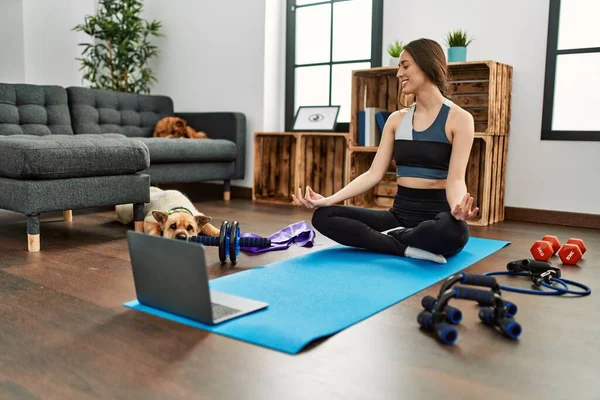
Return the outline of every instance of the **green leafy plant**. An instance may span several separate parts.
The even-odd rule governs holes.
[[[387,50],[388,54],[392,57],[396,57],[395,58],[399,57],[403,49],[403,45],[401,41],[395,40],[395,41],[389,44],[388,43]]]
[[[466,31],[458,29],[458,30],[448,32],[446,38],[446,43],[448,47],[465,47],[469,45],[475,38],[469,38]]]
[[[143,0],[99,0],[97,15],[85,15],[85,23],[76,25],[72,30],[86,33],[93,39],[91,43],[79,43],[83,48],[82,57],[75,59],[80,62],[81,66],[79,70],[84,72],[83,79],[89,81],[92,88],[112,89],[117,91],[150,94],[151,90],[151,84],[158,81],[148,63],[151,58],[157,56],[159,52],[157,47],[149,42],[149,36],[164,36],[160,31],[162,27],[161,22],[154,20],[150,22],[140,17],[143,6]]]

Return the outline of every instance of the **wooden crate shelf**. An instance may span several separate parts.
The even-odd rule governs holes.
[[[282,133],[265,133],[259,132],[255,134],[254,145],[254,171],[253,200],[259,202],[266,202],[274,204],[287,204],[291,202],[291,195],[294,189],[294,185],[297,180],[297,172],[298,136]]]
[[[467,189],[475,201],[475,205],[479,207],[479,214],[476,219],[468,222],[473,225],[490,225],[504,220],[504,195],[506,184],[506,162],[508,151],[508,137],[504,136],[484,134],[476,134],[467,168]]]
[[[481,134],[476,134],[466,173],[467,189],[475,200],[474,206],[478,206],[480,210],[478,216],[468,222],[472,225],[486,226],[504,220],[504,202],[506,166],[508,147],[508,136]]]
[[[253,201],[275,204],[289,204],[293,201],[291,196],[296,188],[309,186],[326,197],[341,189],[346,179],[346,163],[347,133],[293,132],[256,132],[254,142],[254,172]]]
[[[347,134],[342,134],[338,135],[332,134],[318,134],[311,133],[301,135],[300,138],[298,172],[298,187],[304,188],[308,185],[316,192],[328,197],[342,188],[346,177],[345,172],[347,140]]]
[[[510,130],[510,107],[512,87],[512,78],[513,68],[509,65],[490,60],[466,62],[449,63],[451,94],[451,100],[472,114],[475,121],[475,132],[486,133],[493,135],[508,135]]]

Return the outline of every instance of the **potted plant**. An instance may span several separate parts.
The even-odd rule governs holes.
[[[395,40],[395,41],[387,45],[387,52],[391,57],[389,60],[389,66],[398,66],[399,58],[400,55],[403,49],[403,45],[401,41]]]
[[[84,71],[83,79],[89,81],[92,88],[99,88],[125,92],[150,94],[151,83],[157,81],[148,63],[150,59],[158,54],[158,48],[148,41],[149,36],[163,36],[160,31],[161,23],[155,20],[151,22],[142,19],[140,15],[143,7],[143,0],[99,0],[98,9],[96,15],[85,15],[85,23],[74,26],[71,31],[83,31],[91,37],[93,43],[79,43],[83,48],[82,57],[75,59],[81,62],[80,71]]]
[[[462,62],[466,61],[467,55],[467,47],[475,38],[469,38],[466,32],[462,30],[458,29],[458,30],[448,32],[446,38],[446,43],[448,47],[448,62]]]

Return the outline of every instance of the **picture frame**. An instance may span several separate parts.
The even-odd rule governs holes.
[[[337,119],[339,114],[340,106],[338,105],[326,105],[322,106],[299,106],[295,116],[292,131],[315,132],[326,132],[335,131],[337,124]]]

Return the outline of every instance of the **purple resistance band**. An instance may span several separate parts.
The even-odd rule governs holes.
[[[300,221],[287,226],[267,237],[271,240],[271,247],[267,248],[245,247],[241,247],[239,250],[251,253],[261,253],[269,251],[284,250],[290,247],[294,243],[299,246],[304,247],[310,247],[314,246],[314,239],[316,235],[313,229],[304,221]],[[258,238],[262,236],[252,233],[241,233],[239,237],[253,237]]]

